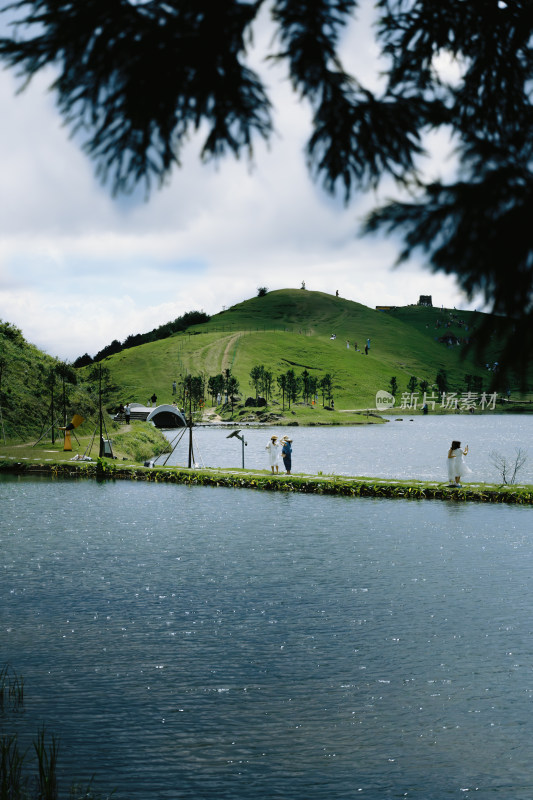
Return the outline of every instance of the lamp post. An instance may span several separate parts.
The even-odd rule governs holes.
[[[244,436],[238,435],[240,434],[240,430],[235,430],[237,431],[234,431],[225,438],[229,438],[228,439],[233,437],[237,438],[241,441],[242,445],[242,468],[244,469],[245,464],[244,461],[244,447],[248,445],[246,441],[245,443]]]

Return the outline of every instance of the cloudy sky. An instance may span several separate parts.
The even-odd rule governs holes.
[[[309,132],[309,110],[293,95],[282,67],[262,67],[263,50],[272,35],[265,17],[257,28],[254,64],[260,67],[274,100],[276,133],[268,146],[258,141],[253,162],[228,158],[217,166],[201,166],[198,155],[202,140],[192,140],[184,153],[183,164],[163,189],[154,191],[146,203],[144,196],[116,199],[96,180],[92,164],[71,139],[54,107],[54,96],[48,90],[54,74],[39,75],[25,91],[16,95],[19,82],[11,71],[0,71],[0,105],[3,111],[0,132],[0,318],[21,328],[26,338],[50,354],[69,361],[86,352],[92,355],[111,341],[151,329],[193,309],[202,309],[210,314],[255,295],[259,286],[275,289],[300,286],[303,280],[309,289],[335,293],[372,307],[378,304],[402,305],[416,302],[420,294],[431,294],[434,304],[470,308],[452,278],[432,274],[417,261],[393,270],[399,242],[357,235],[361,217],[378,202],[394,193],[391,184],[374,194],[359,197],[347,207],[326,195],[308,176],[303,151]],[[372,88],[376,88],[376,48],[365,27],[353,27],[347,34],[343,50],[344,63]],[[427,165],[432,178],[452,169],[444,136],[431,141],[432,158]]]

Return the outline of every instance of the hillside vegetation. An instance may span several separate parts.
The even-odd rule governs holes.
[[[333,380],[333,396],[336,410],[374,408],[377,389],[388,390],[392,376],[396,377],[399,399],[412,376],[433,386],[439,371],[446,372],[449,391],[467,392],[466,375],[477,376],[480,386],[487,390],[495,374],[476,358],[464,342],[450,346],[437,340],[446,334],[475,342],[476,329],[486,315],[470,312],[413,306],[382,312],[334,295],[298,289],[284,289],[247,300],[217,314],[204,324],[192,326],[185,332],[111,356],[104,361],[121,393],[115,400],[146,403],[154,391],[159,402],[173,402],[172,381],[180,383],[187,374],[211,376],[229,369],[239,382],[241,401],[254,394],[250,381],[250,370],[258,364],[273,372],[274,402],[282,401],[274,378],[292,367],[297,375],[304,370],[320,378],[329,372]],[[498,360],[498,341],[490,342],[486,358],[492,363]],[[368,338],[371,342],[368,355],[363,351]]]
[[[207,322],[158,340],[127,349],[103,359],[105,407],[111,412],[127,401],[146,403],[155,391],[159,403],[182,401],[179,390],[185,375],[213,376],[229,370],[239,383],[238,399],[233,412],[228,406],[215,409],[222,418],[247,419],[242,404],[247,397],[256,396],[249,377],[253,366],[262,365],[273,373],[272,394],[266,412],[280,415],[282,400],[275,377],[292,369],[298,377],[304,370],[319,379],[328,374],[332,377],[332,396],[336,413],[322,411],[322,395],[314,408],[297,401],[286,414],[287,421],[312,422],[356,421],[348,410],[374,409],[377,390],[389,390],[392,376],[397,379],[397,409],[412,377],[433,387],[439,370],[446,374],[449,391],[467,392],[466,375],[478,377],[477,390],[488,390],[495,373],[486,369],[485,362],[499,361],[499,339],[490,340],[482,362],[464,344],[449,346],[437,340],[447,334],[476,343],[476,332],[487,315],[471,312],[412,306],[382,312],[334,295],[298,289],[284,289],[249,299],[217,314]],[[76,412],[87,420],[78,431],[79,436],[92,435],[96,424],[98,391],[93,364],[75,371],[28,343],[20,330],[8,323],[0,322],[0,405],[2,413],[0,436],[7,441],[19,441],[37,437],[50,426],[53,383],[55,424],[62,424]],[[522,375],[510,383],[513,399],[517,399]],[[211,399],[206,395],[204,411],[210,413]],[[172,381],[178,384],[178,398],[172,395]],[[367,338],[371,340],[368,356],[364,351]],[[533,382],[532,374],[525,376],[530,389]]]
[[[76,413],[84,417],[85,422],[77,432],[82,435],[94,429],[97,412],[97,395],[93,382],[78,383],[78,374],[71,366],[48,355],[26,341],[21,331],[12,324],[0,321],[0,444],[11,441],[22,441],[39,436],[51,428],[52,412],[56,425],[54,430],[57,437],[57,425],[64,425]]]
[[[34,422],[42,418],[42,404],[39,391],[42,390],[46,369],[54,360],[26,342],[20,330],[8,323],[0,321],[0,405],[2,417],[1,440],[13,437],[25,430],[29,420]]]

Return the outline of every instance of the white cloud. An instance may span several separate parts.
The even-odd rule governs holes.
[[[9,71],[0,72],[0,102],[3,108],[0,197],[0,317],[20,326],[28,339],[52,354],[72,359],[86,351],[93,354],[112,340],[149,330],[192,309],[202,308],[210,314],[253,295],[259,285],[271,288],[298,287],[304,279],[309,289],[334,292],[369,305],[414,303],[420,294],[432,294],[435,304],[465,306],[452,279],[422,271],[417,264],[390,272],[396,257],[395,242],[357,236],[359,218],[376,202],[376,196],[364,196],[346,208],[311,182],[305,165],[304,148],[309,131],[310,110],[293,96],[283,68],[275,67],[265,73],[274,98],[276,131],[270,146],[257,142],[254,165],[229,157],[217,166],[203,166],[198,159],[199,139],[193,140],[184,152],[184,165],[161,191],[154,190],[149,202],[140,201],[141,191],[132,198],[116,200],[95,179],[92,165],[63,126],[47,90],[52,75],[38,76],[26,91],[15,97],[17,82]],[[371,37],[365,37],[352,66],[365,70],[378,53]],[[448,143],[442,137],[432,145],[438,170],[454,168],[447,158]],[[359,36],[351,31],[343,45],[347,53],[355,51]],[[269,38],[264,27],[257,38],[260,44]]]

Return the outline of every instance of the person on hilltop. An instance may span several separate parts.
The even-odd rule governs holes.
[[[292,460],[292,440],[288,436],[284,436],[281,440],[282,448],[281,452],[283,461],[287,474],[291,474]]]
[[[448,465],[448,477],[450,485],[461,487],[461,476],[472,471],[466,464],[464,459],[468,453],[468,445],[465,446],[464,450],[461,449],[461,442],[454,440],[451,444],[448,454],[447,467]]]
[[[270,440],[265,448],[268,452],[269,456],[269,462],[271,467],[272,473],[279,473],[279,449],[278,438],[276,435],[272,435]]]

